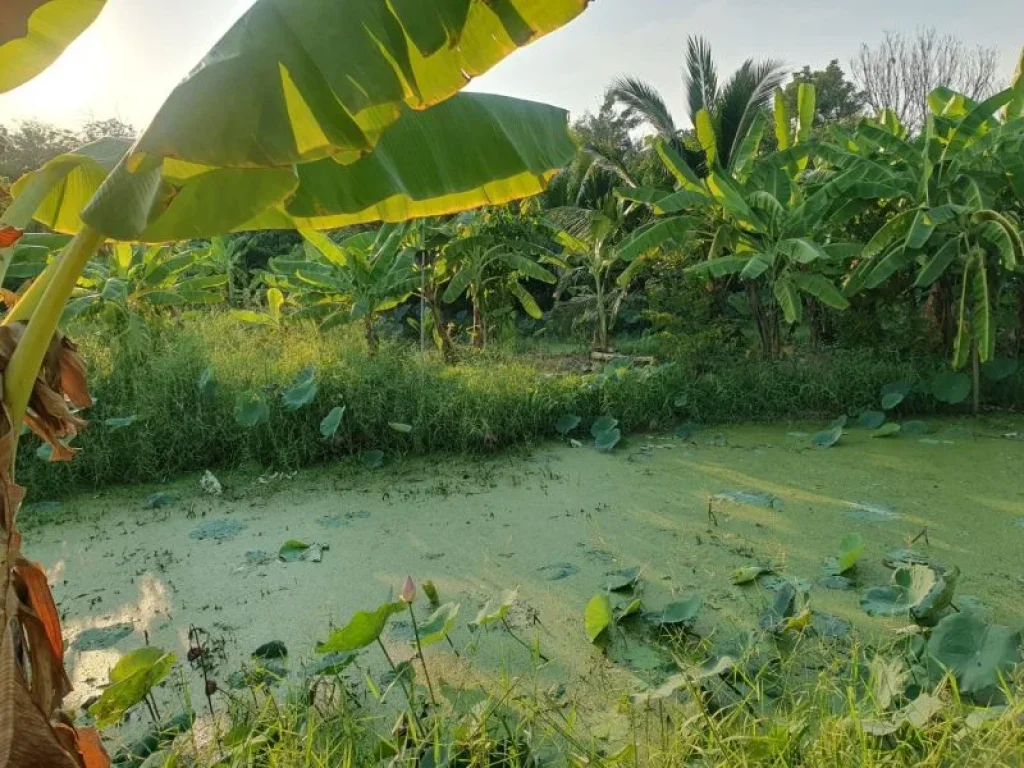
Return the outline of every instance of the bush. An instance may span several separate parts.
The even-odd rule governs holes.
[[[479,354],[456,366],[445,366],[433,352],[423,359],[414,345],[389,343],[373,358],[365,350],[357,329],[344,328],[321,334],[313,326],[246,327],[225,313],[192,313],[152,331],[152,348],[143,355],[111,350],[98,334],[77,335],[91,369],[90,378],[96,404],[87,415],[92,423],[76,442],[84,452],[69,464],[47,464],[36,457],[34,438],[26,438],[19,454],[18,478],[36,498],[54,497],[76,486],[95,487],[113,483],[158,481],[180,473],[255,465],[285,469],[318,464],[377,448],[392,456],[436,452],[484,452],[557,436],[553,425],[563,414],[576,413],[586,421],[600,414],[614,415],[626,430],[670,429],[683,420],[711,423],[826,418],[878,405],[880,388],[891,381],[929,376],[944,366],[943,360],[907,361],[881,354],[837,352],[773,363],[754,361],[729,362],[708,357],[622,371],[610,375],[550,374],[531,361]],[[314,366],[319,388],[312,403],[294,412],[284,408],[281,394],[302,370]],[[262,393],[269,406],[269,420],[250,429],[235,421],[236,399],[250,390]],[[1024,375],[985,389],[989,402],[1008,407],[1024,406]],[[321,421],[336,405],[347,408],[336,436],[325,440],[319,429]],[[937,412],[941,405],[925,394],[912,393],[903,408],[921,413]],[[216,384],[204,394],[197,383],[208,367]],[[128,427],[104,422],[134,415]],[[396,431],[390,423],[412,424],[411,433]]]

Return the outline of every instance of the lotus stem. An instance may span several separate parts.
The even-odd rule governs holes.
[[[422,733],[423,729],[415,710],[415,702],[411,690],[407,688],[396,665],[378,635],[377,642],[384,656],[392,670],[409,703],[409,711]]]
[[[502,618],[501,621],[505,629],[509,636],[532,653],[536,652],[538,658],[544,662],[550,662],[549,658],[539,650],[539,647],[535,648],[527,643],[516,634],[505,618]]]
[[[143,698],[143,702],[148,710],[152,721],[159,730],[159,717],[149,694],[148,694]]]
[[[414,631],[417,649],[424,672],[432,704],[436,708],[437,702],[432,685],[426,661],[422,649],[417,621],[411,603],[409,609]]]
[[[57,327],[64,308],[86,264],[103,242],[103,235],[86,225],[72,240],[57,265],[32,315],[25,332],[12,356],[3,379],[4,387],[3,397],[14,431],[15,451],[19,432],[18,427],[23,421],[38,372]]]

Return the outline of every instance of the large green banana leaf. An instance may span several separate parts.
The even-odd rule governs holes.
[[[541,192],[552,175],[574,157],[575,147],[567,133],[567,116],[560,108],[485,94],[461,94],[424,112],[409,110],[381,138],[374,152],[352,163],[342,165],[330,159],[277,168],[212,168],[169,159],[151,169],[129,170],[137,154],[123,161],[129,142],[108,138],[56,158],[39,170],[20,179],[13,188],[16,201],[43,193],[34,218],[57,232],[74,233],[82,227],[83,208],[98,194],[83,216],[91,226],[116,239],[151,242],[204,238],[228,231],[271,228],[327,229],[376,220],[398,221],[509,201]]]
[[[447,213],[533,195],[574,155],[565,112],[552,107],[495,96],[453,94],[512,51],[571,20],[586,8],[588,0],[258,0],[169,98],[145,134],[113,167],[109,162],[112,145],[92,146],[54,161],[68,168],[72,160],[81,163],[44,196],[35,217],[61,232],[74,232],[85,222],[111,238],[149,242],[205,237],[231,230],[269,228],[329,228],[376,220],[394,221]],[[44,191],[46,168],[16,185],[15,195]],[[98,190],[92,183],[112,170]]]
[[[83,32],[95,19],[104,6],[106,0],[1,0],[0,5],[0,93],[8,91],[30,80],[49,66],[77,36]]]

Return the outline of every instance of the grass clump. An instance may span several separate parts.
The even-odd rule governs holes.
[[[51,498],[76,487],[94,488],[113,483],[161,481],[178,473],[252,466],[294,469],[380,450],[389,458],[409,454],[487,452],[557,436],[556,422],[568,413],[579,415],[586,425],[600,415],[614,415],[622,432],[673,429],[681,422],[716,423],[782,420],[852,413],[878,405],[881,388],[895,381],[917,382],[899,406],[904,413],[958,412],[966,406],[943,406],[928,393],[928,380],[944,363],[939,360],[906,361],[881,353],[839,351],[771,363],[682,357],[650,367],[616,367],[589,372],[587,358],[568,347],[523,354],[522,350],[474,352],[454,367],[403,343],[385,343],[376,355],[368,355],[358,332],[343,328],[322,334],[312,326],[251,327],[222,312],[191,313],[150,330],[144,354],[83,329],[75,334],[91,367],[90,380],[97,403],[87,414],[92,424],[75,443],[85,450],[71,464],[46,464],[37,457],[28,438],[19,456],[18,475],[36,498]],[[984,392],[989,403],[1006,407],[1024,406],[1024,376],[1018,375]],[[285,393],[307,369],[313,371],[315,390],[310,401],[286,402]],[[337,429],[325,437],[320,426],[332,410],[344,407]],[[240,403],[257,400],[249,428],[239,423]]]
[[[962,697],[951,675],[925,690],[910,686],[898,652],[850,644],[830,645],[808,635],[784,645],[752,649],[731,665],[716,664],[724,673],[702,677],[687,660],[708,652],[709,642],[678,638],[670,643],[685,682],[591,706],[558,688],[540,685],[538,656],[524,672],[469,690],[442,686],[443,698],[436,708],[427,707],[422,681],[419,685],[420,709],[402,708],[400,693],[388,706],[386,690],[373,684],[371,675],[338,677],[291,689],[278,697],[261,687],[233,700],[220,727],[227,737],[199,748],[198,763],[231,766],[440,766],[531,768],[544,765],[666,768],[687,765],[727,768],[766,766],[971,766],[1019,766],[1024,743],[1024,696],[1020,680],[1007,682],[1004,705],[978,708]],[[179,739],[178,749],[190,759],[196,758],[196,739]]]

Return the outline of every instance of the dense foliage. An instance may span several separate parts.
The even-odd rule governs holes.
[[[687,441],[700,423],[840,415],[809,442],[825,449],[839,442],[849,417],[883,438],[914,425],[886,421],[894,413],[939,411],[967,400],[1017,408],[1024,398],[1018,366],[1023,330],[1024,72],[995,94],[983,56],[935,82],[934,56],[914,87],[880,94],[873,79],[937,53],[921,36],[918,59],[860,60],[863,90],[846,80],[838,63],[788,79],[779,62],[748,60],[721,83],[708,42],[692,37],[686,52],[685,102],[693,129],[679,129],[664,97],[636,77],[613,83],[598,115],[580,118],[571,143],[562,111],[544,105],[455,91],[515,48],[579,15],[585,0],[564,0],[502,12],[435,17],[423,5],[353,3],[333,45],[309,54],[331,4],[310,0],[293,37],[281,38],[278,7],[259,2],[176,91],[138,142],[116,120],[91,124],[80,137],[33,123],[0,133],[0,175],[22,178],[0,188],[5,240],[0,264],[9,348],[1,452],[12,466],[25,407],[45,442],[16,456],[37,500],[80,484],[160,480],[176,472],[225,467],[291,468],[343,457],[375,469],[396,455],[435,451],[483,452],[558,433],[577,448],[585,420],[596,451],[611,452],[631,429],[671,430]],[[864,593],[868,614],[908,617],[920,625],[908,662],[942,661],[920,680],[934,691],[954,681],[969,702],[1020,704],[996,683],[1019,659],[1020,636],[951,609],[958,571],[907,561],[889,584]],[[48,644],[30,639],[31,672],[4,693],[32,691],[48,705],[24,742],[62,752],[55,714],[66,688],[39,675],[45,661],[60,670],[61,631],[43,572],[11,560],[7,606],[30,600],[6,632],[38,614],[48,617]],[[377,642],[390,616],[408,610],[432,709],[439,710],[422,647],[449,639],[458,609],[426,591],[435,614],[417,626],[411,577],[397,600],[355,615],[316,651],[348,654]],[[100,727],[114,725],[144,702],[158,722],[152,691],[176,664],[174,656],[149,646],[125,657],[110,671],[110,685],[88,710]],[[776,639],[808,630],[812,616],[800,589],[783,583],[759,628]],[[379,643],[410,706],[394,730],[394,753],[427,760],[415,690]],[[36,375],[59,319],[84,337],[97,398],[91,431],[66,405],[91,406],[75,347],[61,339]],[[616,624],[643,611],[639,599],[615,610],[607,594],[597,594],[585,608],[585,634],[592,643],[608,642]],[[894,712],[891,692],[874,727],[891,736],[918,715],[910,707],[940,701],[917,684],[913,703]],[[642,616],[656,628],[688,627],[700,609],[700,597]],[[7,552],[18,553],[14,515],[22,497],[4,476]],[[835,576],[852,571],[864,548],[858,535],[840,543]],[[761,729],[759,683],[745,696],[731,710]],[[736,660],[719,660],[687,683],[739,678]],[[477,616],[472,630],[505,621],[515,596]],[[231,111],[217,108],[242,78],[252,98]],[[763,564],[737,570],[733,585],[750,584],[775,569]],[[189,629],[189,659],[205,672],[203,639]],[[788,729],[777,729],[778,757],[798,751]],[[579,357],[560,341],[588,336],[591,357]],[[45,464],[82,446],[89,450],[73,464]],[[676,755],[720,749],[719,745],[676,744]],[[520,745],[477,744],[486,759]],[[279,551],[285,560],[310,546],[291,539]],[[637,587],[640,568],[608,592]],[[91,766],[79,744],[65,762]],[[974,644],[985,650],[981,664],[963,660]],[[212,721],[217,685],[204,680]],[[335,676],[353,659],[331,659]],[[45,231],[24,234],[30,216]],[[20,339],[10,326],[31,319]],[[419,355],[401,337],[419,338]],[[916,756],[943,751],[925,743]],[[315,686],[304,711],[317,709]],[[426,354],[428,337],[443,354]]]

